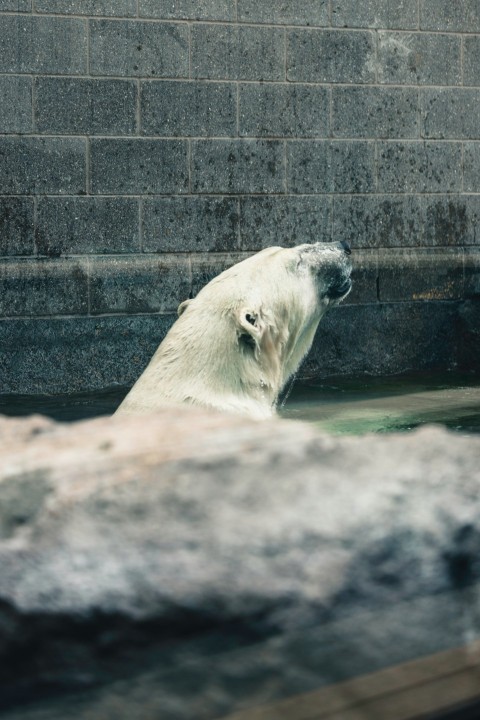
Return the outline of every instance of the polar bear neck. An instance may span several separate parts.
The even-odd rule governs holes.
[[[135,412],[135,399],[138,394],[144,407],[147,397],[152,397],[152,410],[160,403],[189,403],[241,413],[260,419],[274,416],[278,396],[284,386],[310,348],[322,312],[311,312],[310,302],[292,312],[292,303],[289,309],[288,300],[275,308],[274,317],[263,316],[268,326],[260,354],[255,355],[250,348],[242,348],[234,319],[234,307],[232,303],[224,305],[221,312],[213,313],[209,303],[195,302],[182,314],[157,350],[145,372],[134,387],[129,397],[130,411]],[[218,347],[218,337],[224,338],[222,348]]]
[[[260,419],[273,416],[280,391],[296,371],[312,344],[317,327],[330,302],[327,290],[332,262],[341,267],[344,263],[343,250],[305,246],[294,248],[269,248],[223,272],[204,287],[194,299],[181,303],[179,317],[157,350],[150,363],[121,406],[121,412],[147,412],[167,403],[190,403],[248,415]]]

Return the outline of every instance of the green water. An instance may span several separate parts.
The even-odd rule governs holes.
[[[405,432],[427,423],[441,424],[455,431],[465,433],[480,433],[480,375],[452,373],[415,373],[410,375],[379,377],[343,377],[321,381],[304,381],[294,386],[286,404],[280,411],[283,417],[308,421],[320,428],[334,434],[362,434],[370,432]]]
[[[286,403],[280,410],[281,417],[311,422],[321,429],[336,434],[359,434],[374,432],[408,431],[427,423],[441,424],[461,433],[480,433],[480,375],[452,373],[417,373],[399,376],[375,377],[343,377],[295,383]],[[0,395],[0,415],[22,416],[38,413],[66,422],[112,414],[127,392],[128,388],[116,388],[92,393],[52,396]]]

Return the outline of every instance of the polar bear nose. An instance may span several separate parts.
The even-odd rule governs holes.
[[[351,255],[351,247],[349,243],[347,241],[343,240],[339,242],[338,245],[347,255]]]

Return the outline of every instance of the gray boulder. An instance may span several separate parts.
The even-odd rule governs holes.
[[[25,420],[0,419],[0,703],[7,718],[154,718],[214,718],[245,707],[314,688],[471,640],[479,632],[477,584],[480,574],[480,440],[429,427],[410,434],[338,438],[317,433],[313,427],[291,421],[258,422],[181,407],[148,417],[117,417],[63,425],[35,416]]]

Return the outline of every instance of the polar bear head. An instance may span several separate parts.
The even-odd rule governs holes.
[[[319,322],[328,308],[338,304],[351,290],[350,246],[344,242],[305,244],[290,248],[270,247],[233,266],[216,277],[201,290],[196,297],[181,304],[178,318],[153,357],[149,365],[119,408],[119,412],[146,412],[166,403],[185,402],[265,418],[274,414],[278,396],[290,376],[295,372],[310,348]]]

